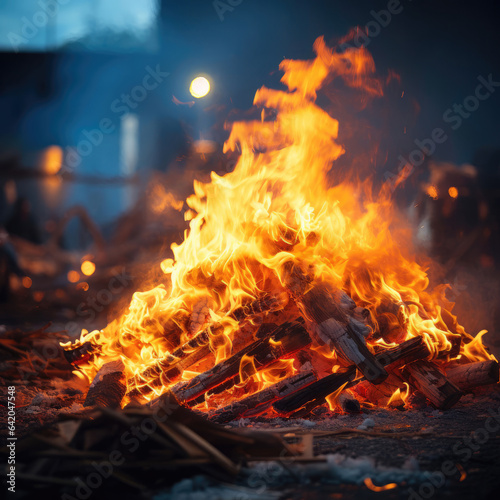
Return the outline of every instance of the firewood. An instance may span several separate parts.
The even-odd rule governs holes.
[[[313,323],[314,341],[336,350],[341,357],[355,364],[367,379],[373,383],[381,383],[388,375],[383,366],[376,360],[374,355],[369,351],[364,338],[370,334],[371,329],[359,320],[359,313],[356,309],[356,304],[345,292],[326,283],[312,283],[312,279],[298,266],[291,262],[287,262],[283,268],[283,278],[286,288],[296,301],[307,319]]]
[[[323,284],[316,285],[301,297],[299,303],[302,307],[306,316],[313,321],[315,328],[315,339],[320,343],[328,345],[337,351],[341,357],[354,363],[369,381],[376,384],[384,381],[388,374],[383,367],[369,350],[364,339],[367,327],[353,317],[355,309],[355,303],[342,290]]]
[[[229,457],[240,460],[243,456],[247,457],[253,455],[259,457],[272,456],[270,457],[285,456],[288,449],[279,436],[273,433],[245,428],[227,429],[209,420],[204,416],[187,409],[179,404],[173,392],[169,391],[152,401],[146,406],[154,412],[161,407],[168,408],[171,412],[166,424],[171,420],[180,422],[202,436],[209,442],[217,447]],[[145,410],[131,410],[127,413],[141,415]]]
[[[196,335],[181,346],[139,374],[128,380],[128,387],[134,387],[130,394],[133,398],[140,395],[147,396],[156,388],[169,385],[179,380],[185,370],[207,357],[211,354],[210,343],[210,337],[222,334],[224,327],[219,323],[215,323]],[[229,316],[241,322],[243,327],[245,321],[249,321],[257,315],[275,311],[282,308],[287,298],[282,294],[275,296],[266,296],[252,301],[235,309]],[[244,347],[237,344],[248,344],[248,335],[237,335],[234,348],[238,349]],[[145,387],[143,380],[152,380]]]
[[[113,408],[119,407],[126,392],[126,380],[124,374],[124,366],[121,360],[107,363],[101,368],[95,377],[90,387],[83,406],[95,406]]]
[[[406,379],[414,388],[418,390],[438,409],[448,409],[458,402],[462,395],[460,389],[447,378],[433,363],[424,360],[420,360],[407,365],[403,371],[403,375]]]
[[[448,339],[452,344],[450,350],[443,350],[438,353],[436,359],[452,359],[459,355],[462,342],[462,338],[460,334],[456,334],[452,336],[448,334]]]
[[[286,323],[280,326],[269,339],[258,340],[209,370],[195,377],[174,393],[181,401],[191,401],[207,391],[238,375],[243,357],[250,357],[256,369],[258,370],[267,366],[278,359],[288,356],[312,343],[310,338],[301,322],[297,321],[293,323]]]
[[[395,302],[386,297],[377,308],[376,311],[377,330],[376,337],[381,337],[387,342],[392,342],[399,343],[406,337],[408,329],[408,305],[403,302]]]
[[[499,367],[498,362],[491,360],[487,360],[454,366],[446,370],[446,377],[461,390],[466,391],[473,389],[476,387],[497,383],[499,380]]]
[[[181,348],[175,352],[180,356],[168,365],[168,361],[172,355],[167,355],[164,362],[162,361],[149,368],[139,376],[129,380],[128,387],[135,387],[129,394],[131,397],[146,396],[150,395],[154,389],[159,389],[179,381],[184,371],[194,366],[201,361],[208,359],[209,356],[213,356],[210,343],[201,346],[201,341],[205,336],[205,331],[187,343],[191,344],[199,339],[200,346],[191,352],[186,349]],[[253,337],[251,331],[238,331],[235,336],[232,347],[234,351],[239,352]],[[221,333],[223,329],[222,325],[217,324],[211,327],[214,335]],[[189,405],[193,406],[204,401],[206,395],[203,394]],[[152,379],[148,384],[143,385],[143,377]],[[235,382],[230,380],[226,388],[233,386]]]
[[[238,321],[249,320],[256,316],[266,314],[280,310],[284,308],[288,301],[287,293],[282,293],[277,295],[267,295],[252,301],[248,304],[244,304],[234,310],[230,315],[234,319]]]
[[[131,488],[139,489],[168,487],[178,481],[181,468],[189,468],[189,474],[203,474],[218,480],[227,481],[238,473],[241,464],[250,459],[259,460],[283,458],[292,454],[293,446],[288,444],[278,434],[241,428],[227,429],[177,404],[169,393],[159,399],[155,408],[142,407],[128,410],[95,409],[88,408],[84,414],[66,415],[64,424],[46,426],[33,434],[19,438],[16,450],[16,465],[19,469],[24,489],[31,488],[41,492],[41,497],[54,498],[66,491],[78,493],[82,481],[75,481],[75,477],[84,478],[97,471],[107,479],[102,484],[105,496],[112,496],[121,493],[127,498],[136,496]],[[110,467],[105,467],[111,451],[122,462],[109,475]],[[138,453],[130,447],[130,443],[135,441],[141,445]],[[48,489],[48,485],[54,485],[58,488]],[[132,438],[126,442],[127,435]],[[7,456],[8,449],[2,454]]]
[[[349,413],[359,413],[361,408],[358,400],[354,397],[346,392],[340,394],[337,401],[340,406],[344,412]]]
[[[161,387],[162,384],[168,385],[179,379],[185,369],[195,364],[210,354],[209,342],[210,338],[210,332],[216,334],[224,329],[221,325],[216,325],[212,328],[207,328],[181,346],[172,353],[168,353],[165,357],[155,363],[140,374],[133,377],[128,380],[128,386],[135,388],[131,395],[134,396],[141,394],[145,395],[150,393],[154,387]],[[153,379],[149,386],[140,389],[144,379]]]
[[[343,371],[332,374],[322,378],[303,389],[289,395],[273,403],[273,407],[280,415],[287,416],[300,409],[306,414],[316,407],[324,403],[327,396],[339,388],[343,385],[353,381],[356,375],[356,367],[353,365]]]
[[[179,381],[184,370],[196,364],[211,355],[209,344],[201,347],[169,366],[167,365],[162,371],[161,367],[151,367],[140,375],[129,379],[128,384],[129,387],[135,387],[129,392],[129,396],[134,397],[142,396],[147,397],[156,389],[167,386]],[[152,378],[150,382],[144,385],[141,377]]]
[[[194,304],[190,317],[188,324],[188,333],[190,337],[194,336],[207,323],[210,317],[210,309],[213,309],[214,305],[213,298],[204,296]]]
[[[284,415],[288,415],[300,409],[304,409],[302,413],[306,414],[316,407],[324,403],[327,396],[337,390],[343,385],[352,383],[356,376],[356,365],[351,365],[346,370],[331,374],[315,382],[304,389],[283,398],[273,404],[273,408],[279,413]],[[413,361],[428,356],[429,352],[421,337],[417,337],[404,342],[396,347],[385,350],[377,355],[377,362],[384,366],[392,365],[401,361],[406,363],[406,359]],[[358,382],[363,379],[357,379]]]
[[[428,357],[430,353],[422,337],[415,337],[410,339],[409,339],[394,347],[382,351],[376,355],[377,360],[384,366],[391,365],[391,369],[420,359]]]
[[[89,342],[86,342],[75,348],[64,350],[64,355],[69,363],[76,367],[87,362],[93,354],[99,352],[99,347]]]
[[[187,407],[192,408],[204,402],[211,397],[215,395],[223,392],[232,388],[239,382],[238,377],[234,377],[229,379],[221,384],[209,390],[197,397],[197,398],[184,403]]]
[[[216,411],[210,415],[211,420],[220,423],[226,423],[238,418],[258,416],[264,412],[271,406],[273,402],[283,397],[307,386],[317,380],[316,374],[311,370],[306,372],[301,372],[293,376],[287,378],[265,389]]]

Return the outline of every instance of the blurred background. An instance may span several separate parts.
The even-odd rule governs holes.
[[[4,0],[0,6],[0,294],[4,324],[28,313],[63,321],[68,329],[87,321],[90,327],[105,312],[118,307],[146,279],[155,279],[152,263],[169,256],[169,243],[183,239],[183,200],[191,192],[193,178],[206,179],[211,169],[222,174],[234,168],[234,159],[223,156],[224,121],[244,115],[260,85],[279,87],[281,59],[311,59],[313,40],[322,35],[332,45],[358,25],[360,30],[352,42],[372,52],[379,73],[399,75],[382,106],[362,118],[367,125],[355,140],[346,132],[345,141],[357,145],[376,138],[379,146],[366,162],[374,175],[383,180],[397,175],[401,157],[407,159],[436,128],[442,128],[447,138],[427,153],[395,197],[403,213],[415,223],[417,244],[439,264],[435,279],[450,283],[453,297],[464,311],[469,328],[494,327],[500,319],[498,303],[500,164],[500,93],[499,34],[494,2],[403,0],[352,1],[244,0]],[[200,75],[210,83],[210,92],[203,97],[189,86]],[[481,81],[490,82],[487,100],[469,100]]]

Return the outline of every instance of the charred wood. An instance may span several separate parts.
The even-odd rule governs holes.
[[[113,408],[118,408],[126,392],[126,380],[124,374],[124,365],[120,360],[107,363],[99,370],[92,383],[87,394],[84,404],[85,407],[93,406]]]
[[[288,415],[301,409],[304,414],[309,412],[316,407],[324,403],[327,396],[337,390],[345,384],[350,385],[354,380],[356,376],[356,366],[352,365],[343,371],[331,374],[315,382],[304,389],[283,398],[273,404],[273,408],[279,413],[284,415]],[[377,355],[377,360],[381,365],[386,366],[399,362],[406,362],[407,359],[413,361],[416,359],[423,358],[429,355],[429,351],[420,337],[417,337],[404,342],[396,347],[388,349]],[[363,380],[357,379],[356,382]]]
[[[433,363],[423,360],[419,360],[406,366],[403,372],[403,376],[407,379],[408,383],[418,390],[438,409],[448,409],[458,402],[462,395],[460,389],[447,378]]]
[[[467,391],[475,388],[481,386],[498,383],[499,379],[499,367],[498,362],[491,360],[481,361],[455,366],[446,370],[446,377],[461,390]]]
[[[317,377],[313,371],[299,373],[291,377],[285,379],[265,389],[216,411],[211,415],[211,419],[218,423],[226,423],[236,419],[248,416],[256,416],[261,414],[269,408],[273,402],[281,398],[307,386],[316,381]]]
[[[64,355],[67,361],[74,366],[77,367],[82,364],[84,364],[89,360],[92,355],[97,353],[101,350],[97,346],[88,342],[86,342],[73,349],[64,350]]]
[[[340,394],[338,398],[338,403],[344,412],[349,413],[360,413],[361,407],[359,401],[355,397],[345,392]]]
[[[301,321],[291,323],[286,323],[280,326],[269,339],[258,340],[209,370],[194,378],[176,392],[176,396],[183,401],[191,401],[207,391],[238,375],[243,357],[252,358],[252,362],[257,371],[275,361],[290,355],[310,344],[311,340]]]
[[[355,364],[358,368],[369,381],[376,384],[383,382],[388,375],[384,368],[369,350],[364,339],[371,331],[369,327],[357,319],[356,304],[346,293],[329,285],[323,283],[314,285],[307,291],[298,297],[298,302],[306,317],[314,323],[315,339],[319,344],[324,344],[337,351],[339,355]]]

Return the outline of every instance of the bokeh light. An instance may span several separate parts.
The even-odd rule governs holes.
[[[58,146],[53,145],[44,150],[42,158],[42,167],[44,172],[50,175],[54,175],[58,173],[62,167],[63,161],[63,150]]]
[[[74,283],[78,282],[80,278],[80,274],[76,271],[74,270],[72,270],[68,272],[67,277],[68,281],[72,283]]]
[[[192,96],[196,98],[201,98],[205,96],[209,93],[210,89],[210,84],[208,80],[204,77],[199,76],[201,77],[197,77],[192,81],[189,89]]]
[[[77,284],[76,289],[79,290],[88,291],[89,287],[89,284],[86,282],[84,281]]]
[[[87,276],[91,276],[95,271],[96,266],[95,265],[92,261],[86,260],[81,264],[81,270],[83,274]]]

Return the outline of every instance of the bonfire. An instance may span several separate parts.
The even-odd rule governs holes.
[[[315,58],[307,61],[285,60],[280,63],[285,90],[258,89],[253,104],[262,111],[259,120],[233,122],[223,152],[239,155],[234,171],[222,176],[212,173],[210,183],[194,182],[194,194],[187,199],[186,220],[190,221],[182,243],[171,245],[174,257],[160,263],[165,279],[147,291],[136,292],[127,310],[102,330],[82,333],[80,339],[63,346],[78,375],[92,381],[86,404],[144,404],[168,392],[185,404],[219,421],[258,415],[304,416],[324,408],[339,412],[366,406],[407,406],[417,392],[441,410],[454,405],[469,387],[498,381],[498,363],[482,344],[484,330],[471,337],[452,313],[453,304],[446,299],[446,285],[430,289],[427,270],[417,263],[410,236],[413,228],[401,221],[390,195],[404,175],[381,184],[336,172],[337,161],[346,151],[338,141],[340,122],[316,104],[318,90],[334,80],[373,99],[383,95],[384,83],[376,77],[374,60],[365,48],[331,49],[321,37],[314,43]]]

